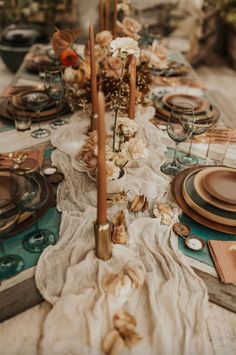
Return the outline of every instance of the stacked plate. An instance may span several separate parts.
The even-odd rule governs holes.
[[[52,59],[47,54],[47,52],[36,53],[32,53],[30,52],[26,55],[25,60],[25,67],[27,71],[34,73],[38,73],[43,72],[49,69],[58,69],[58,67]]]
[[[165,121],[167,121],[173,108],[177,106],[182,102],[186,103],[191,104],[194,110],[195,119],[199,122],[206,122],[210,120],[218,121],[220,115],[219,110],[214,106],[206,99],[201,97],[185,94],[177,93],[175,94],[169,94],[156,98],[155,102],[156,112],[156,117]]]
[[[35,218],[38,219],[45,213],[52,204],[53,200],[53,195],[52,188],[48,184],[46,180],[37,172],[37,182],[42,190],[47,194],[47,201],[42,208],[35,212],[35,217],[32,216],[32,212],[25,212],[20,210],[14,203],[12,199],[11,188],[11,176],[9,170],[0,170],[0,214],[9,215],[9,225],[1,225],[1,215],[0,218],[0,234],[9,235],[8,230],[11,235],[18,233],[28,227],[35,223]],[[21,189],[27,190],[28,186],[20,186]],[[13,231],[11,224],[15,225]]]
[[[207,167],[197,167],[186,169],[175,177],[172,183],[172,192],[177,203],[180,207],[189,217],[206,226],[225,233],[234,234],[236,233],[236,169],[228,167],[209,166]]]
[[[11,96],[7,96],[0,101],[0,117],[14,121],[14,114],[19,115],[25,115],[30,114],[32,121],[36,120],[37,116],[35,112],[28,111],[21,99],[22,95],[29,92],[33,90],[32,88],[21,86],[19,91]],[[48,106],[40,112],[40,120],[49,120],[55,118],[57,115],[57,110],[56,103],[51,100]],[[68,112],[69,108],[68,104],[64,101],[62,105],[60,105],[59,111],[59,115],[62,115]],[[38,88],[34,88],[34,90],[36,89]]]

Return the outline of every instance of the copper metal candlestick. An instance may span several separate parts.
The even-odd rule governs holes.
[[[101,224],[97,222],[94,224],[95,242],[96,254],[97,258],[104,260],[104,261],[110,259],[112,254],[111,232],[111,229],[109,221],[108,220],[106,224]]]

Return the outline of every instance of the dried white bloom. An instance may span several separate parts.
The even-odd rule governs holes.
[[[75,79],[75,70],[73,68],[69,67],[67,67],[64,72],[64,80],[67,82],[73,82]]]
[[[122,145],[122,151],[128,152],[127,153],[128,160],[136,160],[144,158],[146,158],[148,154],[148,151],[146,145],[142,139],[138,138],[133,138],[126,142]]]
[[[127,118],[129,117],[118,117],[118,122],[117,124],[118,132],[120,132],[126,137],[130,137],[134,136],[134,135],[137,131],[137,123],[132,119]]]
[[[112,52],[112,56],[115,57],[119,56],[122,57],[130,55],[135,55],[133,56],[138,57],[140,53],[140,50],[138,46],[138,42],[133,39],[129,37],[119,37],[117,38],[111,42],[110,47],[110,51]]]

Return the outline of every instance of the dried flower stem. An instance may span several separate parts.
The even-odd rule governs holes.
[[[115,116],[113,132],[113,152],[115,152],[115,146],[116,134],[117,122],[118,114],[120,106],[120,100],[121,88],[124,75],[124,66],[125,68],[124,62],[124,58],[120,58],[122,59],[122,67],[120,80],[118,90],[118,94],[117,99],[115,105]]]

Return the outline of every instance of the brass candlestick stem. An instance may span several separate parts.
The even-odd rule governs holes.
[[[94,224],[95,242],[96,254],[97,258],[104,260],[104,261],[110,259],[110,258],[112,254],[111,231],[110,222],[109,224],[108,220],[106,224],[101,224],[97,222]]]

